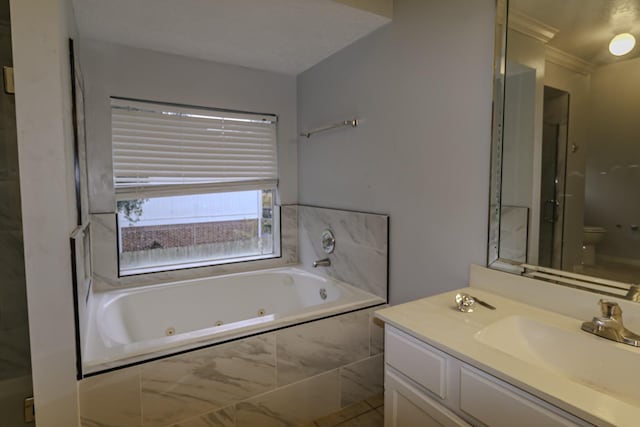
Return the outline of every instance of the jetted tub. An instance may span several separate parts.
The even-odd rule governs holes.
[[[252,272],[242,273],[120,290],[93,293],[89,303],[89,325],[83,353],[83,370],[86,375],[119,366],[271,330],[362,308],[384,303],[383,299],[340,281],[314,274],[298,268],[279,268]]]

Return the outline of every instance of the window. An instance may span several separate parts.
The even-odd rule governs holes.
[[[277,186],[276,116],[242,113],[111,98],[114,183],[117,201],[118,229],[119,273],[125,275],[267,258],[279,256],[279,221],[274,199]]]

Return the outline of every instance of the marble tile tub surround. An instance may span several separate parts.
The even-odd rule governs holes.
[[[91,223],[94,283],[92,288],[97,291],[175,281],[298,264],[314,273],[327,275],[365,290],[386,300],[388,292],[388,241],[389,217],[385,215],[297,205],[283,205],[281,209],[281,258],[155,273],[118,278],[117,265],[117,234],[114,214],[90,214]],[[326,229],[331,229],[337,238],[335,252],[327,256],[321,249],[321,234]],[[312,268],[313,260],[329,257],[332,263],[330,267]]]
[[[385,215],[298,205],[299,240],[299,254],[300,262],[303,267],[319,274],[325,274],[367,291],[386,300],[388,293],[388,243],[389,217]],[[326,229],[330,229],[335,234],[336,242],[334,253],[327,255],[321,248],[321,234]],[[331,261],[331,266],[312,268],[313,261],[328,257]]]
[[[92,259],[90,250],[90,242],[91,238],[88,224],[79,227],[71,233],[70,240],[72,246],[72,250],[71,254],[74,267],[75,288],[77,303],[74,308],[77,312],[77,326],[79,335],[83,340],[86,336],[89,323],[89,308],[88,304],[92,286]],[[79,349],[83,349],[82,344]]]
[[[281,257],[269,259],[171,271],[162,272],[131,276],[118,277],[117,231],[115,214],[90,214],[92,239],[93,265],[94,282],[92,288],[97,291],[103,291],[121,288],[215,276],[233,273],[280,267],[298,263],[298,205],[285,205],[280,207],[281,223]]]
[[[522,263],[526,262],[527,249],[528,227],[529,208],[517,206],[502,206],[501,210],[500,231],[500,245],[499,252],[500,258]]]
[[[82,426],[89,427],[179,426],[184,427],[214,426],[237,427],[304,425],[343,408],[381,393],[383,389],[382,325],[373,318],[373,309],[367,309],[199,350],[83,379],[79,384]]]

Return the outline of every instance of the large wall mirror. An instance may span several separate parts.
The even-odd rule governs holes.
[[[546,271],[585,275],[603,291],[615,294],[626,294],[631,284],[640,282],[640,45],[632,43],[634,38],[640,42],[640,0],[511,0],[498,8],[506,13],[506,21],[498,14],[498,28],[506,28],[506,43],[502,47],[496,74],[496,102],[493,152],[489,265],[526,274],[530,265]]]

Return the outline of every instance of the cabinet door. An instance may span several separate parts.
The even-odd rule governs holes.
[[[466,422],[449,410],[428,396],[400,374],[394,373],[388,366],[385,371],[385,427],[453,427],[470,426]]]
[[[446,388],[447,377],[446,373],[447,367],[447,360],[451,358],[444,353],[420,341],[413,337],[390,326],[387,326],[385,340],[385,359],[386,363],[416,383],[430,391],[443,400],[447,398]]]
[[[486,425],[494,427],[510,427],[514,426],[523,427],[573,427],[591,425],[517,388],[472,367],[464,366],[461,370],[461,386],[460,409]]]

